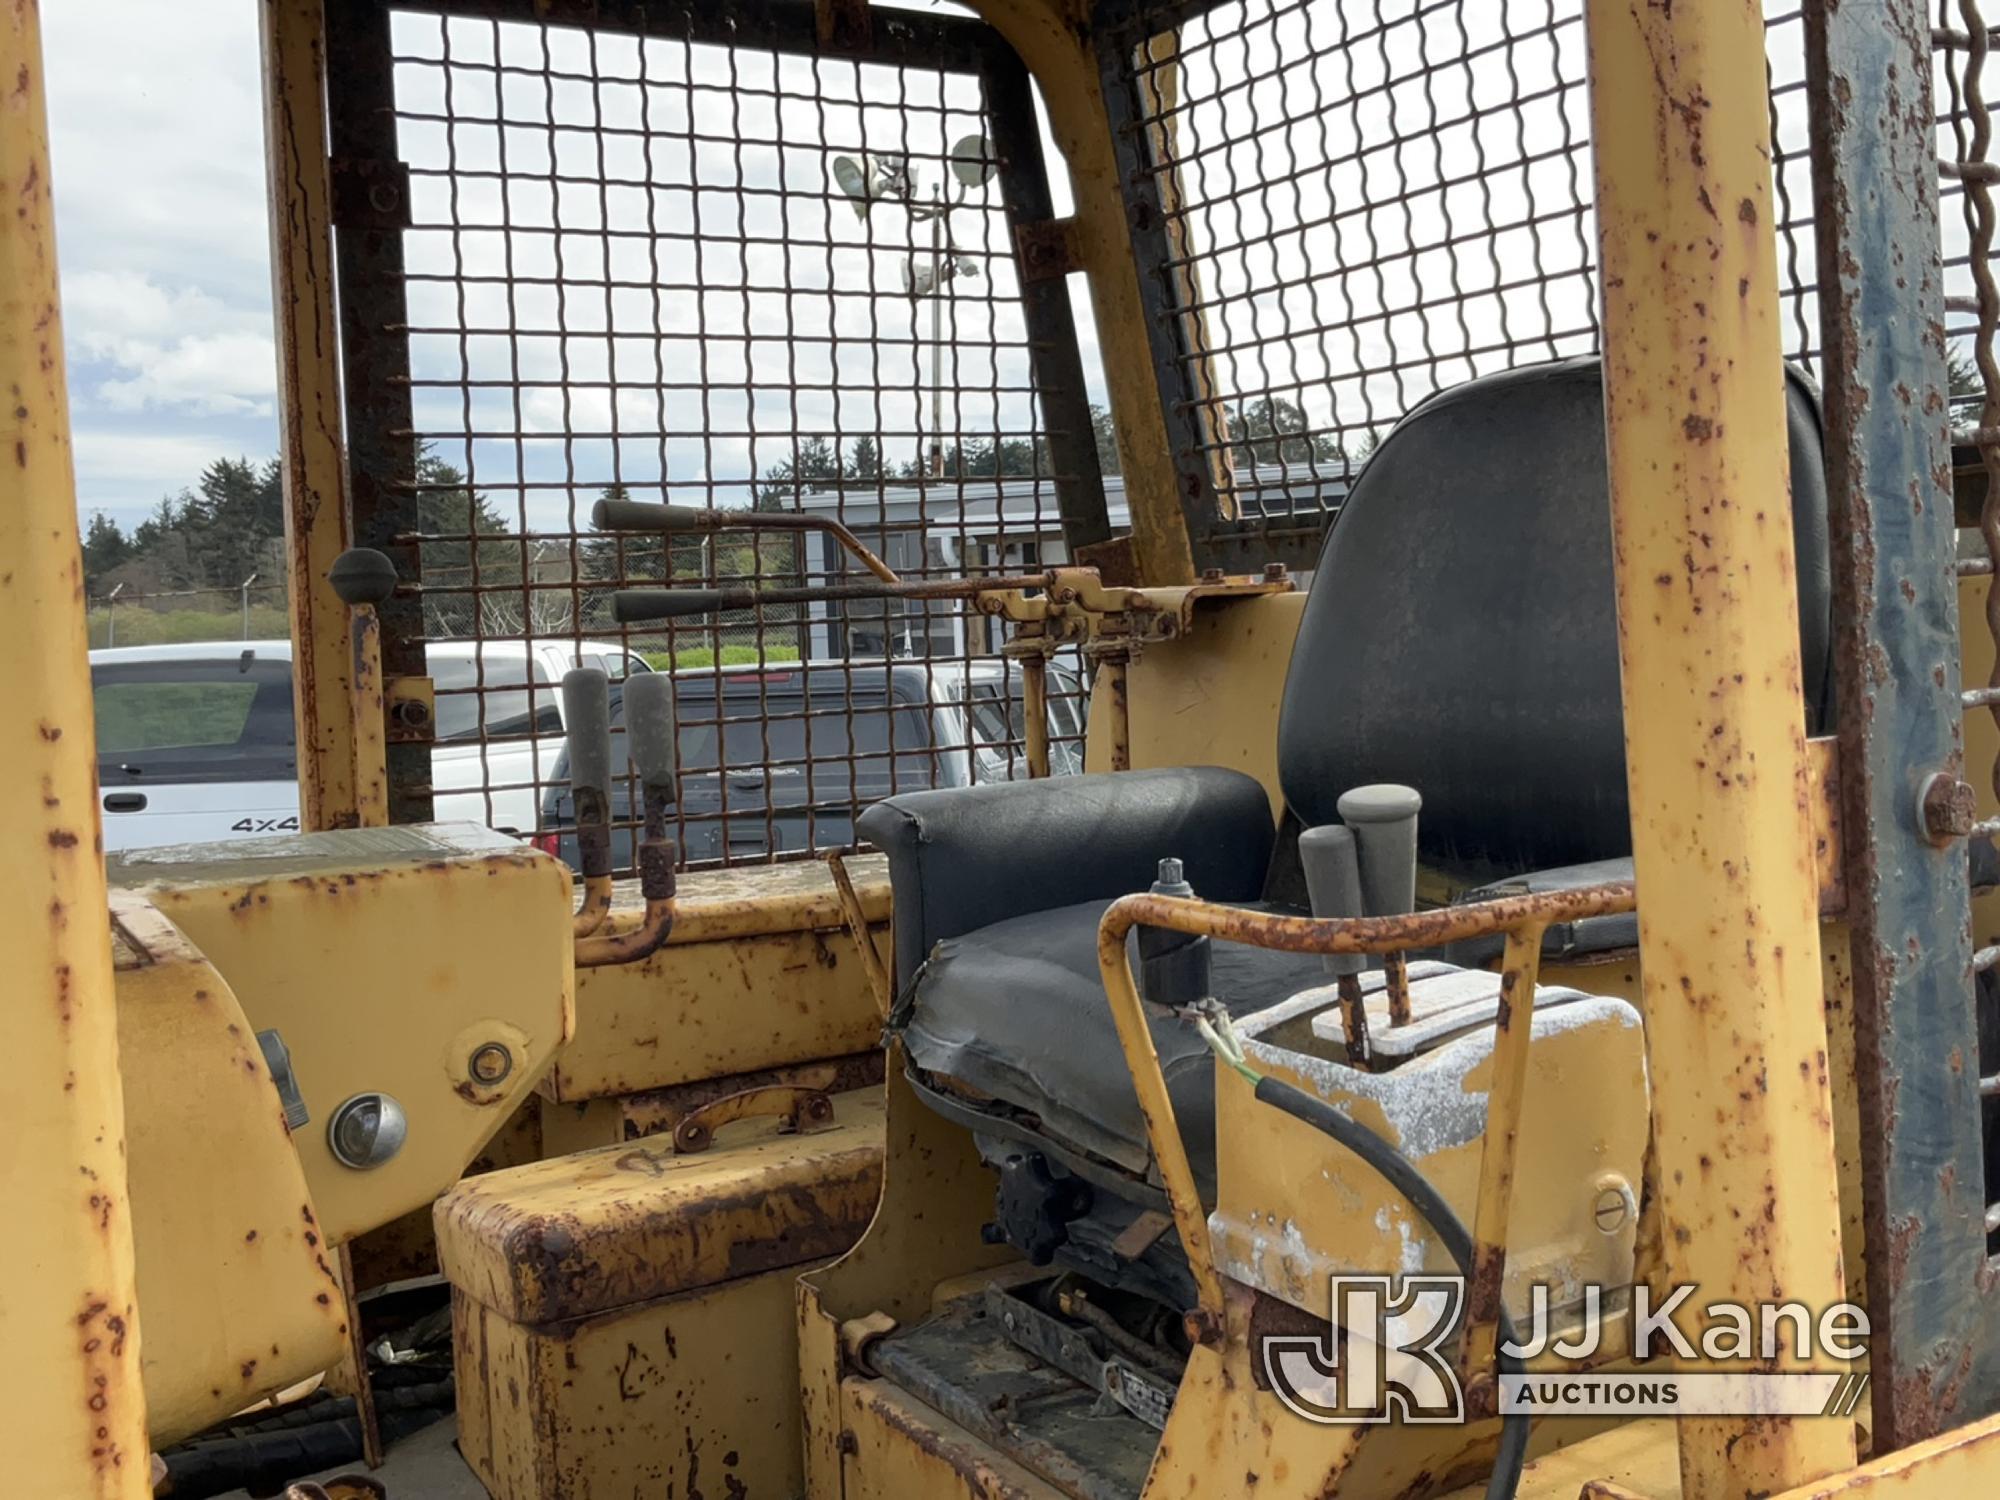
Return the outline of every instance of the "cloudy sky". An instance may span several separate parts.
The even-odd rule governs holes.
[[[1225,4],[1211,46],[1191,46],[1183,79],[1182,152],[1193,234],[1211,250],[1202,275],[1223,385],[1302,402],[1316,424],[1365,431],[1524,343],[1528,358],[1589,342],[1588,190],[1580,26],[1568,3],[1550,21],[1505,28],[1483,6],[1448,26],[1417,8],[1369,28],[1374,47],[1342,55],[1353,22],[1344,5]],[[255,6],[246,0],[89,0],[44,10],[80,507],[131,525],[220,456],[269,457],[276,443]],[[490,423],[467,392],[461,331],[484,315],[452,283],[564,226],[623,232],[645,278],[665,282],[687,244],[686,207],[669,196],[622,210],[614,199],[591,221],[589,170],[558,206],[537,182],[510,185],[493,232],[500,129],[406,123],[421,222],[456,226],[411,242],[414,321],[439,329],[412,342],[420,382],[432,363],[443,382],[418,389],[419,427],[438,434],[492,426],[510,435],[492,452],[448,456],[529,492],[530,524],[544,524],[523,431],[563,450],[551,469],[600,483],[609,461],[585,445],[614,423],[608,394],[528,389]],[[412,21],[399,31],[399,89],[407,108],[526,122],[560,154],[567,104],[562,90],[504,73],[509,63],[599,71],[595,119],[631,128],[618,109],[707,107],[698,81],[714,61],[619,43],[568,59],[582,34]],[[577,323],[623,273],[573,261],[554,280],[581,277],[587,296],[564,285],[560,351],[642,368],[635,389],[609,380],[628,432],[732,426],[720,414],[685,415],[668,407],[673,366],[726,360],[744,337],[766,333],[753,308],[734,343],[700,336],[724,326],[727,297],[605,307],[598,325]],[[846,286],[875,284],[857,303],[827,301],[883,338],[902,324],[912,387],[926,330],[885,265],[847,272],[821,249],[795,259],[763,248],[800,319],[801,268]],[[723,153],[747,186],[765,170],[792,190],[828,191],[824,146],[848,132],[840,116],[776,114],[772,142]],[[824,430],[817,407],[847,397],[848,371],[790,372],[780,380],[710,368],[707,379],[741,380],[784,410],[762,430]],[[700,477],[766,470],[758,441],[702,439]],[[817,244],[879,243],[839,213],[778,232]],[[1009,412],[962,408],[950,425],[972,433],[1018,427]],[[518,310],[515,380],[534,382],[532,312]],[[1792,86],[1795,22],[1773,37],[1779,84]],[[910,418],[877,410],[843,426],[909,430]],[[1013,384],[1013,375],[961,370],[947,385]],[[1791,147],[1798,96],[1787,88],[1781,113]],[[942,143],[970,117],[934,122]],[[959,332],[1012,343],[1010,335],[962,325]],[[659,158],[647,157],[638,175],[660,182]],[[756,265],[737,273],[746,292],[760,284]],[[1569,336],[1538,348],[1535,334],[1561,329]]]
[[[265,219],[255,6],[242,0],[205,0],[169,5],[152,0],[92,0],[43,7],[55,190],[80,510],[102,510],[129,528],[164,496],[191,484],[205,463],[219,456],[269,457],[275,450],[268,235]]]

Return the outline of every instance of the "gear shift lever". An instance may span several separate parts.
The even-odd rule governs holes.
[[[1369,917],[1404,915],[1414,910],[1418,815],[1423,801],[1414,788],[1393,784],[1373,784],[1350,789],[1337,800],[1340,817],[1355,831],[1363,897]]]
[[[1354,918],[1368,915],[1363,899],[1355,833],[1351,827],[1335,824],[1307,829],[1300,834],[1298,845],[1314,918]],[[1365,954],[1337,954],[1324,957],[1325,969],[1336,976],[1349,1061],[1364,1065],[1369,1055],[1365,1010],[1359,977],[1368,964]]]
[[[1341,796],[1337,805],[1341,817],[1355,831],[1362,893],[1369,917],[1401,916],[1414,911],[1418,816],[1423,801],[1415,788],[1394,784],[1374,784],[1353,788]],[[1401,1026],[1410,1023],[1411,1009],[1406,962],[1401,951],[1384,955],[1381,961],[1387,984],[1392,1025]]]

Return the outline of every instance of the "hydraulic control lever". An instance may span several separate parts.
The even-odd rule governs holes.
[[[561,688],[580,869],[584,888],[583,902],[575,918],[574,933],[579,939],[592,935],[602,926],[612,904],[611,803],[611,738],[608,682],[603,670],[579,667],[564,674]]]
[[[626,500],[600,499],[593,508],[592,523],[598,530],[665,535],[732,530],[815,530],[825,532],[878,579],[890,583],[898,582],[898,575],[835,517],[797,512],[707,508]]]
[[[577,941],[575,959],[578,968],[637,962],[663,947],[674,925],[677,847],[667,830],[667,813],[677,800],[677,748],[672,675],[667,673],[645,673],[626,678],[623,691],[626,729],[631,758],[638,771],[642,790],[643,826],[637,861],[646,910],[639,926],[627,932],[589,935]]]
[[[1361,895],[1368,917],[1404,916],[1415,910],[1418,817],[1423,800],[1415,788],[1393,784],[1370,784],[1351,789],[1340,797],[1336,808],[1355,839]],[[1392,1025],[1401,1026],[1411,1023],[1411,1005],[1406,958],[1400,951],[1384,954],[1381,961],[1386,981]]]
[[[742,585],[714,588],[683,587],[617,590],[611,596],[611,613],[617,624],[636,624],[766,606],[881,598],[926,599],[968,598],[987,592],[1052,588],[1058,581],[1054,570],[1033,573],[903,581],[865,581],[838,584],[756,587]]]
[[[1359,918],[1369,915],[1364,899],[1355,832],[1350,826],[1336,824],[1309,828],[1300,834],[1298,847],[1308,888],[1312,916],[1316,918]],[[1370,1056],[1365,1007],[1360,977],[1367,965],[1367,957],[1359,953],[1327,955],[1323,961],[1328,972],[1335,974],[1349,1061],[1361,1066]]]
[[[596,502],[592,523],[600,530],[666,535],[734,530],[820,531],[828,534],[874,576],[866,581],[811,586],[625,589],[612,594],[612,615],[619,624],[632,624],[691,617],[760,606],[875,598],[958,598],[998,590],[1050,588],[1056,581],[1053,572],[985,577],[904,581],[842,523],[829,516],[780,511],[727,510],[609,499]]]

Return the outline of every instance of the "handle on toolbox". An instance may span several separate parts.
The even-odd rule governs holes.
[[[831,1096],[823,1090],[797,1085],[772,1085],[744,1090],[718,1098],[689,1113],[673,1129],[673,1146],[676,1154],[696,1154],[712,1146],[716,1131],[726,1124],[752,1117],[776,1117],[779,1133],[809,1134],[831,1128],[835,1123]]]

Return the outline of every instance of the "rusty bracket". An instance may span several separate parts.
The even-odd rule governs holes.
[[[825,859],[834,884],[841,911],[843,924],[854,943],[881,1016],[886,1020],[893,1007],[893,987],[889,966],[876,946],[872,930],[839,851],[828,851]]]
[[[689,1113],[674,1128],[672,1139],[676,1154],[696,1154],[710,1149],[716,1132],[724,1125],[752,1117],[777,1117],[779,1133],[809,1134],[831,1128],[835,1123],[831,1096],[818,1089],[794,1085],[771,1085],[743,1090],[721,1097]]]
[[[897,1322],[893,1317],[879,1310],[861,1317],[842,1322],[839,1327],[840,1348],[845,1366],[873,1378],[878,1374],[871,1362],[872,1347],[897,1328]]]
[[[400,230],[411,226],[408,170],[402,163],[338,156],[329,159],[330,204],[333,225],[340,229]]]
[[[1078,242],[1077,222],[1072,218],[1052,218],[1019,224],[1016,229],[1016,241],[1021,279],[1028,283],[1060,279],[1083,268]]]
[[[427,676],[387,677],[384,684],[385,735],[389,743],[431,742],[435,733],[435,696],[433,680]]]

